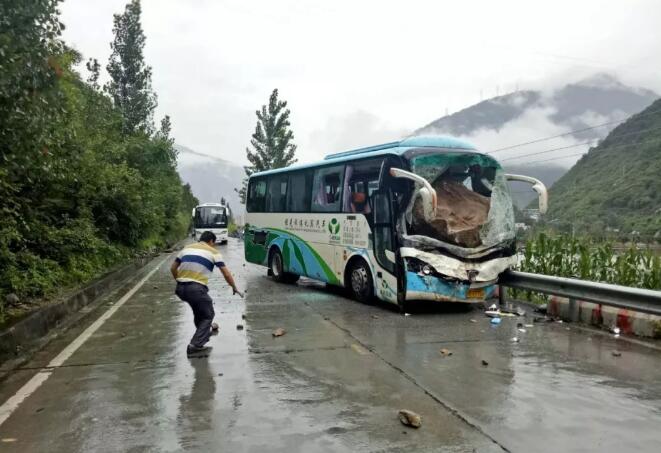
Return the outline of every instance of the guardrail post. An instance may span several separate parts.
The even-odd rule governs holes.
[[[499,304],[502,308],[505,305],[506,301],[506,287],[499,285]]]
[[[580,312],[576,298],[568,298],[568,312],[567,317],[568,317],[567,321],[575,322],[579,321],[580,314]]]

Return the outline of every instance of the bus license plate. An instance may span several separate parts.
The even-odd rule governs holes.
[[[483,288],[476,288],[472,289],[468,289],[467,296],[468,299],[484,299],[485,297],[485,289]]]

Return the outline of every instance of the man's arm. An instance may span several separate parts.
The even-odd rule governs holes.
[[[227,283],[231,286],[233,290],[233,294],[239,294],[240,297],[243,297],[243,293],[238,290],[234,281],[233,277],[231,273],[227,267],[223,265],[219,267],[220,271]]]
[[[171,265],[170,270],[173,277],[176,281],[178,268],[180,265],[180,261],[177,257],[177,259],[175,259]]]

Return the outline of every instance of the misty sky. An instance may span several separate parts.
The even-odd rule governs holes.
[[[292,111],[291,121],[301,161],[315,160],[328,152],[396,140],[448,112],[459,110],[485,98],[519,89],[548,89],[601,71],[615,74],[623,83],[661,91],[661,2],[655,0],[519,2],[511,1],[297,1],[142,0],[143,26],[147,39],[145,58],[153,68],[153,86],[158,95],[157,122],[164,113],[171,115],[176,142],[201,152],[242,163],[256,121],[254,111],[267,101],[272,89],[277,87]],[[67,43],[82,52],[84,58],[96,57],[105,68],[112,38],[112,13],[123,12],[125,0],[65,0],[61,7]],[[476,141],[481,148],[490,149],[561,131],[535,121],[501,135],[488,134]]]

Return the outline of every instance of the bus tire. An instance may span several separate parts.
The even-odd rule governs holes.
[[[373,279],[368,264],[362,259],[355,259],[352,263],[348,271],[347,278],[347,286],[353,298],[362,303],[372,303],[374,298],[373,283]]]
[[[280,252],[277,248],[273,248],[269,255],[268,268],[269,266],[269,273],[275,281],[280,282],[284,282],[284,264],[282,256]]]
[[[283,260],[282,255],[278,249],[274,247],[271,252],[269,256],[269,273],[275,281],[282,283],[294,283],[298,281],[300,275],[289,273],[284,271],[284,264]]]

